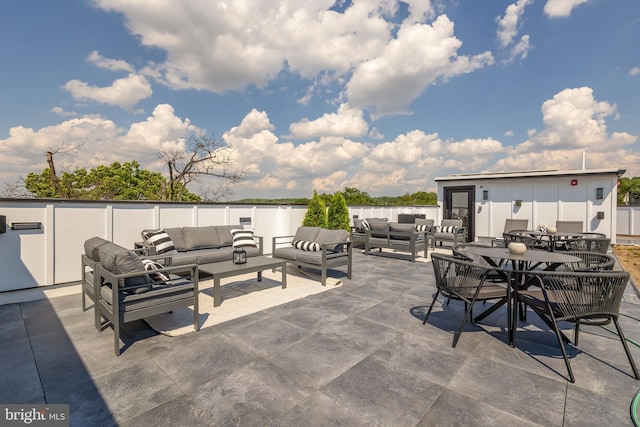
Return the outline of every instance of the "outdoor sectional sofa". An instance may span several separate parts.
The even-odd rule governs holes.
[[[327,270],[339,266],[347,266],[347,277],[351,279],[352,269],[352,243],[349,239],[349,233],[344,230],[331,230],[318,227],[312,227],[300,226],[294,236],[279,236],[273,237],[273,258],[281,259],[300,268],[302,267],[320,270],[321,274],[321,284],[326,287]]]
[[[149,255],[171,255],[171,266],[194,264],[199,265],[221,261],[232,260],[234,247],[234,237],[231,230],[243,230],[244,237],[250,234],[251,240],[243,242],[248,257],[263,255],[263,236],[253,236],[252,230],[244,230],[242,225],[221,225],[217,226],[183,227],[141,231],[143,242],[136,243],[136,247],[142,247],[148,250]]]
[[[397,256],[397,254],[382,251],[383,248],[392,249],[399,252],[407,252],[409,260],[413,262],[419,256],[419,252],[422,251],[426,259],[428,250],[430,227],[426,226],[422,228],[418,225],[402,223],[404,224],[384,222],[370,222],[368,228],[365,228],[365,254],[369,255],[373,253],[386,256]],[[376,253],[370,250],[377,247],[380,251]]]

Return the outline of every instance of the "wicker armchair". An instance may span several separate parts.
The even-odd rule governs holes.
[[[510,297],[508,288],[486,281],[487,276],[491,269],[476,263],[444,254],[432,253],[431,258],[436,280],[437,291],[422,324],[427,322],[437,298],[441,294],[449,299],[463,301],[465,305],[465,314],[459,327],[454,335],[452,347],[455,347],[468,319],[472,318],[472,311],[474,302],[498,299],[506,300],[509,305]]]
[[[599,271],[583,272],[558,272],[537,271],[528,273],[528,283],[535,283],[526,290],[517,293],[517,302],[527,304],[552,329],[555,334],[563,355],[570,381],[575,383],[575,378],[569,362],[563,341],[572,342],[559,330],[558,323],[562,321],[574,323],[574,345],[578,346],[579,328],[580,324],[595,325],[606,325],[613,322],[616,328],[618,336],[623,346],[635,378],[640,379],[639,374],[618,321],[621,300],[630,276],[628,272]],[[515,334],[512,341],[515,343]]]

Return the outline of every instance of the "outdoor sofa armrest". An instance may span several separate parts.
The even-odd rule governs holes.
[[[166,283],[161,280],[153,281],[150,283],[139,285],[134,285],[119,287],[120,281],[129,278],[133,278],[142,276],[146,276],[163,272],[169,274],[173,271],[178,271],[183,272],[189,269],[189,274],[183,277],[191,281],[196,289],[198,285],[198,264],[190,264],[173,267],[169,266],[159,269],[140,271],[135,271],[123,274],[115,274],[106,269],[100,263],[98,270],[99,277],[106,283],[111,284],[114,297],[116,297],[118,292],[123,291],[129,291],[155,284],[161,284]],[[164,292],[155,290],[138,294],[144,296],[150,292],[159,294]],[[95,291],[99,292],[99,289],[96,287]]]

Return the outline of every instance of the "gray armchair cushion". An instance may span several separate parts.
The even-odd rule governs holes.
[[[392,232],[396,232],[411,233],[415,232],[415,225],[412,223],[404,223],[402,224],[390,224],[388,229]],[[410,240],[410,236],[403,236],[390,234],[390,239],[397,240]]]
[[[98,237],[92,237],[84,242],[84,248],[86,256],[93,261],[100,263],[98,250],[100,246],[110,242],[102,238]]]
[[[140,276],[126,278],[124,282],[117,284],[121,287],[128,286],[141,286],[131,292],[138,293],[147,291],[151,288],[143,286],[151,283],[151,280],[145,272],[145,268],[143,263],[136,253],[111,242],[107,242],[97,248],[98,258],[104,268],[116,275],[124,274],[134,272],[141,272]]]
[[[213,226],[204,226],[202,227],[183,227],[183,233],[186,250],[206,249],[213,248],[218,248],[221,246],[218,235],[217,227]]]
[[[459,228],[463,226],[463,221],[459,219],[443,219],[440,225],[443,226],[454,226]]]
[[[300,240],[314,242],[321,229],[320,227],[310,227],[302,226],[297,228],[293,241]]]

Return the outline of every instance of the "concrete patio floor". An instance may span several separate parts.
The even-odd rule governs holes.
[[[128,324],[122,337],[128,345],[120,357],[113,355],[113,333],[110,328],[98,333],[93,326],[92,311],[82,312],[80,294],[0,306],[0,403],[70,403],[72,426],[335,426],[430,426],[434,425],[495,426],[630,426],[629,405],[640,384],[634,379],[618,337],[601,328],[583,329],[579,349],[568,346],[577,383],[568,383],[562,357],[554,336],[532,311],[519,326],[515,349],[506,344],[506,315],[504,307],[477,325],[468,324],[456,348],[451,348],[452,334],[461,320],[463,306],[452,301],[447,307],[437,303],[427,325],[421,323],[436,288],[431,264],[361,254],[356,250],[353,277],[341,287],[193,333],[173,338],[155,333],[143,320]],[[621,324],[636,360],[640,361],[640,315],[640,306],[631,285],[622,308]]]

